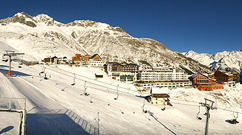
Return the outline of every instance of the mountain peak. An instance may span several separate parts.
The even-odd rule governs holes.
[[[198,53],[194,52],[196,51],[191,50],[186,53],[185,54],[184,52],[185,56],[189,57],[193,57],[194,55],[198,55]]]
[[[13,16],[14,18],[14,16],[19,17],[32,18],[31,16],[24,12],[19,12],[17,13]]]
[[[37,25],[36,26],[36,21],[34,20],[32,16],[29,15],[24,12],[19,13],[16,14],[12,17],[11,17],[4,19],[0,20],[0,23],[4,23],[6,24],[20,22],[18,23],[24,24],[31,27],[36,27]]]
[[[47,24],[47,26],[52,26],[54,23],[54,19],[49,16],[45,14],[40,14],[35,17],[33,17],[36,21],[42,23]]]

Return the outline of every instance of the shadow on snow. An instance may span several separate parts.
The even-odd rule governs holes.
[[[9,126],[5,128],[3,128],[0,132],[0,134],[6,133],[14,128],[13,126]]]
[[[22,72],[11,70],[11,76],[14,76],[12,77],[17,76],[32,76],[30,75]],[[4,74],[8,74],[8,71],[10,70],[6,69],[1,69],[2,64],[1,66],[0,64],[0,72],[2,72]]]
[[[97,135],[98,133],[98,129],[82,118],[70,110],[60,109],[54,110],[42,109],[41,112],[33,113],[34,114],[28,113],[27,116],[27,134],[42,135],[46,134],[51,135],[65,135],[69,134],[74,135],[81,135],[79,134],[86,135]],[[35,108],[31,109],[32,110]],[[40,109],[39,107],[38,110]]]
[[[153,112],[148,111],[148,112],[150,115],[152,117],[160,124],[169,131],[173,134],[176,135],[176,133],[175,133],[161,122],[162,121],[159,121],[157,117],[155,117]]]

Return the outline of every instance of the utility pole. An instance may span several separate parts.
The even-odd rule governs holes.
[[[213,106],[214,101],[204,98],[205,99],[205,103],[200,103],[201,105],[207,108],[207,113],[206,124],[205,131],[205,135],[208,135],[208,129],[209,123],[210,113],[209,112],[211,108],[213,110],[214,109]]]

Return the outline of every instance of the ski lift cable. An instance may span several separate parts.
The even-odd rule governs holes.
[[[188,102],[197,103],[201,103],[197,101],[192,101],[183,99],[175,98],[170,98],[170,100],[175,100]]]
[[[104,83],[102,84],[107,84],[111,86],[116,86],[108,83],[107,83],[95,80],[91,78],[84,76],[80,75],[76,75],[79,76],[83,77],[89,79],[90,79],[94,81]],[[115,89],[107,87],[108,86],[103,86],[99,84],[91,82],[89,82],[87,83],[95,84],[95,85],[110,89],[110,90],[115,91],[116,91]],[[137,92],[132,93],[131,91],[134,91],[130,89],[130,92],[129,93],[121,91],[120,92],[120,93],[125,94],[139,95],[137,93]],[[170,99],[183,101],[188,102],[200,103],[201,102],[193,101],[184,100],[180,99],[170,98]],[[50,69],[47,69],[61,74],[65,74],[64,75],[72,77],[73,76],[71,76],[67,74],[63,73]],[[228,111],[233,112],[232,110],[228,110],[223,108],[219,108],[218,106],[218,109],[220,109]],[[82,81],[86,81],[86,80],[78,78],[77,79]],[[66,71],[64,71],[70,73],[72,72]],[[242,112],[237,112],[241,114],[242,114]],[[123,87],[118,87],[121,88]],[[92,88],[94,88],[93,86]]]
[[[110,102],[109,98],[108,100],[107,98],[107,102],[103,100],[96,98],[92,96],[91,95],[91,100],[87,100],[91,103],[95,103],[92,101],[98,101],[98,103],[99,103],[110,106],[112,103],[114,103],[114,102]],[[118,110],[119,109],[118,105],[112,106],[112,107],[117,109],[114,110]],[[130,111],[134,114],[135,111],[134,110],[130,105],[130,109],[133,111]],[[115,103],[116,105],[117,103],[118,102]],[[124,94],[126,94],[125,92]],[[144,99],[144,101],[145,101],[145,100]],[[120,103],[118,103],[118,104],[119,104]],[[145,104],[145,103],[144,102],[144,104]],[[149,106],[149,105],[148,104],[148,106]]]
[[[117,86],[106,82],[105,82],[97,80],[94,79],[89,77],[78,74],[75,74],[80,77],[81,77],[92,80],[93,81],[99,82],[105,84],[116,87]],[[118,87],[126,90],[137,91],[132,89],[131,89],[119,86],[121,87]],[[52,69],[49,69],[49,70],[63,74],[63,73],[56,71]],[[64,70],[61,71],[63,71],[71,74],[72,72]],[[60,68],[60,70],[61,70],[61,69]]]
[[[97,86],[101,86],[98,88],[96,87],[89,86],[89,88],[102,90],[103,91],[107,91],[106,87],[107,88],[107,87],[101,85],[95,84]],[[122,91],[120,91],[118,92],[126,95],[134,95],[134,96],[138,95],[138,94],[134,92],[132,94],[131,92],[129,93]],[[109,90],[110,90],[114,92],[116,92],[116,90],[111,88],[107,89]],[[105,88],[103,89],[99,89],[101,88],[100,87]],[[89,81],[88,83],[90,83]],[[92,84],[94,84],[93,82]]]
[[[107,88],[111,89],[109,90],[114,90],[115,92],[115,89],[110,88],[106,86],[103,86],[99,84],[92,82],[89,81],[88,83],[90,83],[100,86]],[[66,73],[61,73],[61,72],[50,69],[47,69],[52,71],[58,73],[71,77],[74,77],[72,75],[64,74]],[[129,90],[131,91],[127,94],[138,95],[136,91],[132,90],[133,91]],[[76,77],[76,80],[87,81],[87,80],[79,78]],[[128,92],[126,91],[127,92],[120,91],[120,92],[124,94]],[[98,81],[93,79],[92,79],[92,81]],[[106,84],[110,85],[111,84],[105,83]],[[116,87],[115,85],[111,85],[111,86],[115,86]],[[125,89],[128,90],[130,89]],[[78,74],[77,76],[79,76]]]
[[[110,86],[116,87],[116,85],[111,84],[97,80],[96,80],[92,78],[86,77],[86,76],[82,76],[82,75],[76,74],[76,75],[96,82],[99,82],[103,84],[106,84]],[[62,74],[69,76],[69,75],[66,74],[61,72],[50,69],[49,70]],[[128,88],[124,88],[124,87],[118,87],[126,90],[131,90],[131,89]],[[71,74],[71,72],[63,70],[61,70]],[[77,78],[79,79],[85,81],[84,79]],[[136,91],[136,90],[132,90],[132,91]],[[86,80],[87,81],[87,80]],[[96,84],[96,83],[95,83]]]
[[[77,74],[77,76],[83,77],[91,80],[94,81],[98,82],[109,85],[110,86],[116,87],[116,85],[115,85],[101,81],[93,79],[94,78],[90,78],[82,75]],[[127,88],[119,86],[119,88],[121,88],[126,90],[137,91],[135,90],[134,90]]]
[[[87,77],[82,75],[77,74],[77,76],[92,80],[92,81],[99,82],[103,84],[106,84],[110,86],[116,87],[116,85],[111,84],[104,82],[96,80],[95,80],[92,78]],[[137,95],[139,94],[135,91],[137,90],[134,90],[122,87],[118,87],[126,90],[130,90],[130,92],[129,93],[121,91],[118,91],[123,94]],[[88,83],[95,84],[95,85],[110,89],[110,90],[115,91],[116,91],[115,89],[105,86],[92,82],[88,82]],[[170,99],[183,101],[187,102],[200,103],[200,102],[195,101],[181,100],[183,99],[170,98]],[[56,71],[52,69],[48,68],[48,70],[50,70],[54,72],[59,73],[70,77],[74,77],[73,76],[57,71]],[[234,111],[218,107],[217,109],[225,110],[227,111],[234,112]],[[88,81],[80,78],[76,78],[77,80],[86,81]],[[68,73],[69,73],[73,74],[70,72],[65,70],[61,70]],[[242,114],[242,112],[237,112],[238,114]],[[131,93],[132,90],[135,93]],[[93,88],[95,87],[91,87],[89,88]]]
[[[105,91],[107,90],[106,88],[108,88],[108,90],[111,90],[115,92],[117,92],[117,89],[106,87],[108,86],[105,86],[91,82],[86,81],[88,82],[87,83],[93,84],[97,86],[99,86],[105,88],[105,89],[102,90]],[[140,95],[136,92],[130,92],[128,93],[124,91],[120,91],[118,92],[123,94],[130,95],[135,95],[133,96]],[[100,88],[92,87],[94,86],[89,86],[89,88],[97,89],[101,89]],[[77,80],[81,80],[83,81],[85,80],[79,79]]]
[[[182,105],[193,106],[198,107],[200,106],[196,104],[192,105],[194,104],[190,104],[178,103],[169,101],[171,102],[169,103]]]
[[[93,84],[97,86],[103,87],[104,88],[108,88],[108,89],[114,91],[118,91],[116,89],[108,87],[104,85],[97,84],[83,79],[77,78],[76,79],[76,80],[80,80],[88,83]],[[135,95],[133,96],[139,95],[137,92],[131,91],[128,93],[124,91],[120,91],[118,92],[123,94],[130,95]],[[73,75],[70,75],[56,71],[53,72],[56,72],[62,74],[66,76],[73,77]],[[89,88],[98,89],[95,87],[89,86]],[[106,89],[104,90],[102,91],[106,91]],[[98,88],[99,90],[101,89],[99,88]],[[50,70],[52,71],[54,70]]]
[[[129,106],[130,109],[128,109],[127,110],[128,106],[125,110],[125,111],[124,110],[125,109],[121,109],[119,103],[115,102],[110,102],[110,100],[105,101],[94,97],[92,96],[91,95],[91,100],[86,97],[87,98],[87,102],[88,101],[91,103],[95,103],[97,102],[93,102],[95,101],[99,101],[97,103],[100,103],[98,104],[102,103],[101,104],[110,106],[110,107],[114,109],[112,110],[120,111],[124,113],[125,112],[126,111],[130,110],[128,111],[131,112],[134,114],[135,111],[134,110],[132,107],[133,106]],[[116,105],[111,105],[114,104]]]
[[[226,111],[238,113],[238,114],[242,114],[242,112],[236,111],[231,110],[219,107],[217,109],[225,110]]]
[[[169,98],[172,100],[176,100],[181,101],[189,102],[193,103],[191,102],[195,103],[199,103],[201,102],[193,101],[186,100],[174,98]],[[219,109],[232,112],[237,112],[235,113],[239,112],[237,113],[242,114],[242,112],[235,111],[226,109],[225,108],[217,107],[217,109]],[[173,103],[176,103],[174,102],[170,101]],[[179,104],[181,104],[180,102]]]

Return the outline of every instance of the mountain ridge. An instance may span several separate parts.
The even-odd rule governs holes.
[[[119,62],[124,61],[131,61],[135,63],[141,64],[144,68],[148,66],[139,62],[141,61],[145,61],[153,66],[157,66],[164,64],[176,67],[182,66],[194,72],[211,73],[212,71],[210,68],[205,66],[198,62],[181,55],[180,53],[171,51],[163,44],[155,40],[148,38],[135,38],[130,35],[120,27],[114,27],[108,24],[104,23],[87,20],[78,20],[65,24],[56,21],[47,15],[43,14],[37,15],[36,17],[32,17],[23,12],[16,14],[12,17],[0,20],[1,25],[5,27],[0,27],[0,40],[6,44],[10,45],[19,51],[31,53],[32,59],[38,59],[52,55],[66,55],[70,58],[76,53],[84,54],[87,52],[91,54],[98,54],[102,57],[104,61],[115,61]]]
[[[203,64],[209,66],[211,69],[216,70],[230,71],[236,69],[234,70],[241,71],[242,67],[242,51],[240,50],[238,51],[228,51],[218,52],[212,55],[203,53],[200,54],[193,51],[185,52],[187,53],[181,53],[185,56],[193,59],[198,61]],[[206,56],[208,57],[205,57]]]

